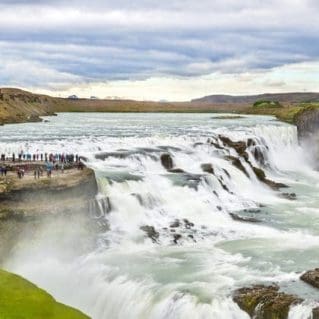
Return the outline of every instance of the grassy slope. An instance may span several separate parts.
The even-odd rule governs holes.
[[[248,114],[263,115],[272,115],[276,117],[280,120],[288,123],[295,124],[296,120],[297,117],[302,113],[307,110],[318,108],[319,108],[319,103],[304,103],[292,106],[288,106],[281,108],[257,108],[249,107],[243,110],[242,113]]]
[[[3,319],[88,319],[89,317],[74,309],[66,306],[55,301],[52,296],[51,296],[31,283],[18,276],[2,270],[0,270],[0,318]]]

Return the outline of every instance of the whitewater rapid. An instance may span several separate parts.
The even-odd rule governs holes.
[[[43,225],[35,241],[19,246],[5,264],[7,268],[28,278],[53,294],[57,299],[80,309],[96,319],[113,318],[152,319],[181,318],[204,319],[208,318],[243,319],[248,317],[231,299],[234,290],[255,283],[279,283],[284,291],[295,293],[306,299],[305,303],[290,310],[289,319],[310,319],[313,306],[319,294],[299,281],[300,272],[318,267],[319,229],[319,201],[317,196],[319,188],[319,173],[313,169],[314,164],[307,151],[298,144],[296,127],[276,121],[273,117],[250,116],[234,119],[219,119],[220,115],[204,114],[61,114],[47,123],[12,125],[0,128],[0,148],[9,154],[21,150],[33,152],[74,152],[86,157],[88,166],[94,169],[99,189],[94,208],[87,213],[98,223],[105,226],[104,230],[92,235],[93,246],[76,254],[75,247],[82,242],[71,232],[73,225],[61,225],[58,232],[47,231],[47,225]],[[258,180],[251,167],[262,168],[270,180],[286,184],[290,188],[277,191]],[[222,142],[221,136],[235,141],[243,141],[248,145],[246,151],[250,165],[231,147]],[[169,172],[161,165],[162,154],[169,154],[180,173]],[[232,215],[257,219],[258,223],[235,221]],[[239,158],[246,172],[232,164],[228,157]],[[214,174],[203,171],[202,164],[210,164]],[[282,193],[296,193],[296,200],[288,200]],[[144,229],[154,230],[153,237]],[[61,241],[61,235],[69,239]]]

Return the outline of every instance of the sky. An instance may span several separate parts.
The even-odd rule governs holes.
[[[77,95],[81,97],[96,96],[100,98],[113,97],[143,100],[159,100],[182,101],[213,94],[227,94],[240,95],[270,92],[319,91],[319,1],[315,0],[164,0],[160,1],[146,0],[67,0],[0,0],[0,87],[16,87],[57,96]]]

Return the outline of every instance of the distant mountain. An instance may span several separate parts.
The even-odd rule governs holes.
[[[305,102],[319,102],[319,93],[276,93],[278,94],[266,93],[268,94],[254,95],[239,96],[227,95],[212,95],[190,101],[196,103],[219,104],[252,104],[257,101],[264,100],[277,101],[281,103],[290,104],[300,103]]]

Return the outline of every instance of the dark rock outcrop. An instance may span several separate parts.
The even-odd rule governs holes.
[[[242,141],[233,142],[235,141],[233,141],[229,138],[225,136],[221,135],[219,135],[219,139],[223,142],[223,144],[236,150],[237,153],[241,156],[243,156],[245,152],[247,147],[246,142]]]
[[[180,223],[179,220],[175,220],[174,222],[170,224],[171,229],[172,228],[176,228],[180,227]]]
[[[166,153],[165,153],[163,154],[162,154],[160,158],[162,166],[166,169],[169,170],[173,169],[174,163],[172,158],[170,154]]]
[[[182,235],[180,234],[174,234],[173,237],[174,238],[173,241],[176,245],[178,242],[182,237]]]
[[[241,309],[249,314],[251,318],[260,319],[287,319],[289,312],[291,306],[301,303],[303,300],[294,295],[287,294],[279,291],[279,287],[273,286],[258,285],[248,288],[243,288],[236,291],[233,297],[234,302],[236,302]]]
[[[295,116],[295,122],[297,126],[299,142],[306,147],[308,152],[310,153],[314,160],[314,163],[316,166],[317,171],[319,168],[318,162],[319,158],[319,108],[311,107],[306,108],[306,109]]]
[[[295,200],[297,199],[297,195],[294,193],[282,193],[281,196],[282,197],[289,200]]]
[[[312,314],[312,319],[319,319],[319,307],[315,308],[314,307]]]
[[[214,169],[212,165],[213,164],[208,163],[207,164],[203,164],[202,163],[201,168],[203,171],[204,172],[211,174],[214,174]]]
[[[285,188],[288,187],[288,186],[282,183],[278,183],[273,181],[266,178],[266,174],[265,173],[262,169],[252,166],[251,166],[256,176],[259,180],[267,185],[271,188],[277,190],[281,188]]]
[[[298,132],[298,136],[301,141],[305,139],[312,138],[313,134],[318,134],[319,130],[319,109],[312,108],[308,108],[308,109],[299,114],[296,115],[295,122],[297,126]]]
[[[248,177],[249,177],[249,175],[246,169],[243,165],[239,158],[233,156],[230,156],[226,157],[226,159],[231,161],[233,166],[234,166],[241,171]]]
[[[146,226],[142,226],[139,228],[147,234],[147,235],[153,242],[157,242],[157,241],[159,237],[159,232],[157,232],[153,226],[144,225]]]
[[[240,216],[240,215],[234,213],[230,213],[230,217],[231,216],[233,220],[237,221],[253,223],[257,223],[261,222],[261,221],[253,217]]]
[[[179,168],[175,168],[167,170],[171,173],[181,174],[186,172],[185,171]]]
[[[300,279],[314,287],[319,289],[319,268],[312,270],[305,273],[300,277]]]

